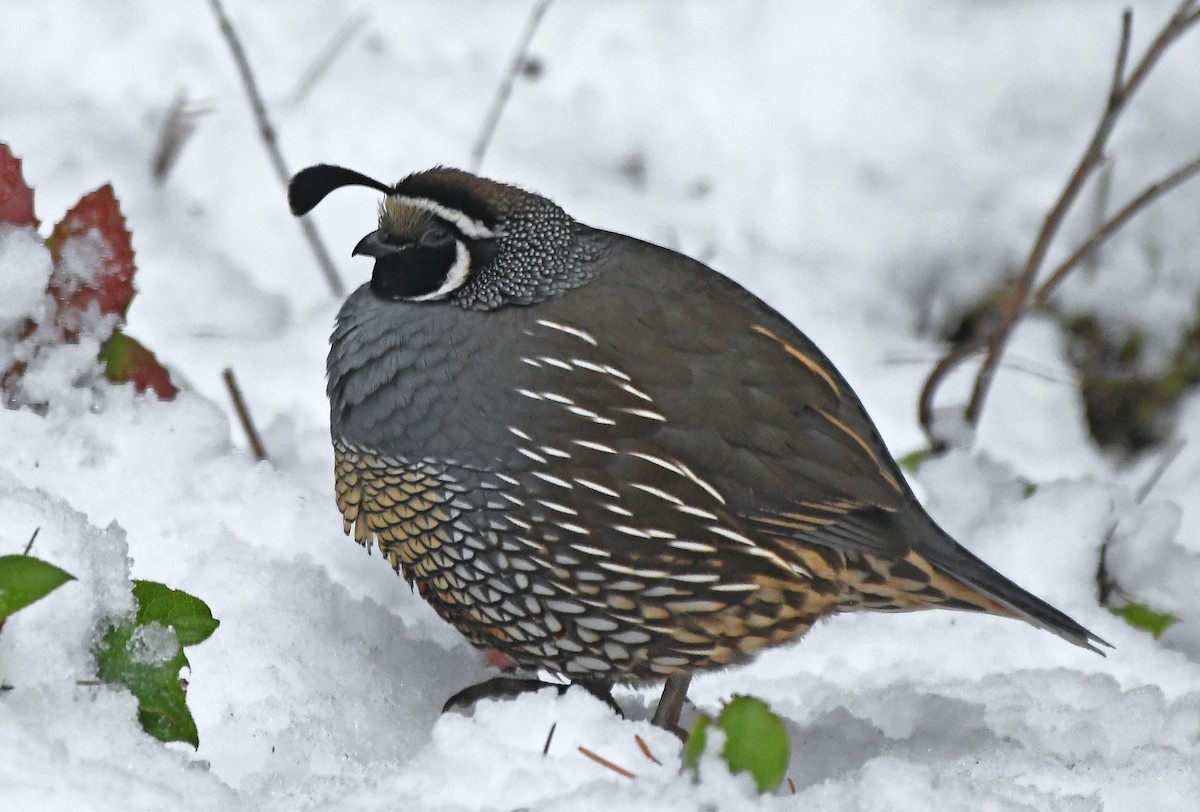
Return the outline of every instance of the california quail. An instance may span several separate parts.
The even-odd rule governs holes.
[[[941,530],[920,506],[853,390],[812,342],[774,310],[726,277],[677,252],[578,223],[545,197],[446,167],[413,174],[391,187],[340,166],[318,165],[296,174],[288,190],[291,210],[301,216],[337,187],[360,184],[384,193],[377,227],[352,252],[375,258],[371,280],[350,295],[338,315],[327,366],[338,507],[360,545],[375,546],[437,612],[501,665],[549,671],[588,686],[669,679],[656,722],[674,728],[691,673],[745,661],[762,648],[798,638],[819,618],[839,612],[951,608],[1019,618],[1092,650],[1105,641],[991,569]]]

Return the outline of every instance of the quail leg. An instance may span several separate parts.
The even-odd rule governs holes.
[[[578,686],[607,705],[620,717],[624,719],[624,714],[611,694],[612,686],[604,683],[581,682],[560,684],[542,681],[538,679],[502,676],[492,678],[481,683],[462,689],[447,700],[443,707],[443,714],[454,708],[466,708],[483,699],[497,699],[514,698],[524,693],[537,691],[547,688],[556,688],[560,695],[573,686]]]
[[[686,734],[679,726],[680,717],[690,683],[691,676],[687,674],[678,674],[667,677],[662,694],[652,719],[652,724],[672,732],[681,738],[686,739]]]

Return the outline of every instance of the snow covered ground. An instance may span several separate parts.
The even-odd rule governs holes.
[[[229,55],[205,4],[0,0],[0,135],[24,161],[44,231],[83,193],[111,180],[133,231],[140,289],[127,325],[187,386],[176,402],[161,403],[120,388],[69,391],[64,372],[85,356],[60,359],[60,393],[47,414],[0,410],[0,554],[17,552],[40,526],[34,553],[79,578],[10,620],[1,634],[0,809],[754,809],[1195,810],[1200,790],[1200,396],[1185,400],[1177,434],[1189,444],[1143,504],[1133,498],[1157,457],[1119,467],[1089,440],[1058,328],[1036,318],[1019,329],[974,446],[923,466],[913,483],[936,517],[973,551],[1117,646],[1103,659],[1017,622],[949,613],[841,616],[746,667],[698,678],[690,696],[709,712],[734,693],[757,694],[785,717],[793,742],[790,790],[759,800],[748,782],[708,768],[699,784],[680,771],[679,743],[647,723],[651,693],[619,691],[628,721],[576,691],[480,705],[472,717],[437,714],[446,696],[488,673],[475,654],[382,563],[345,539],[333,500],[322,359],[336,308],[273,179]],[[554,4],[533,44],[543,74],[517,85],[482,171],[547,194],[582,221],[663,243],[704,259],[765,297],[816,339],[856,387],[896,455],[920,448],[915,394],[940,349],[929,329],[1013,270],[1091,130],[1108,78],[1122,3],[1105,0],[859,0],[730,4],[626,1]],[[366,22],[311,92],[296,100],[297,80],[350,12],[328,2],[229,3],[293,165],[339,162],[386,179],[439,163],[462,166],[527,16],[525,3],[360,3]],[[201,746],[162,745],[141,732],[127,691],[76,683],[95,676],[90,650],[101,619],[127,609],[126,578],[154,579],[204,598],[222,624],[212,639],[190,650],[190,698]],[[1159,344],[1194,316],[1200,281],[1200,184],[1193,183],[1139,219],[1066,294],[1119,323],[1141,324]],[[1114,202],[1200,149],[1200,32],[1166,58],[1115,136]],[[373,221],[376,196],[364,190],[333,195],[316,216],[349,288],[365,280],[369,265],[347,255]],[[1158,642],[1096,605],[1098,547],[1112,530],[1111,572],[1134,596],[1181,618]],[[164,186],[148,177],[160,119],[179,87],[208,111]],[[29,296],[16,235],[0,231],[0,326],[10,342]],[[257,465],[247,453],[219,376],[233,366],[264,434],[271,461]],[[1135,1],[1135,54],[1174,3]],[[635,773],[630,780],[582,756],[580,744]],[[952,403],[970,382],[961,377],[942,394]],[[641,735],[662,764],[643,756],[633,736]]]

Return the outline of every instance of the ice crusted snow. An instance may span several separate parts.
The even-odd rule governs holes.
[[[1200,394],[1184,398],[1174,439],[1187,444],[1146,498],[1136,499],[1165,450],[1120,466],[1090,441],[1059,328],[1034,317],[1018,329],[970,448],[924,464],[912,483],[935,517],[972,550],[1115,645],[1104,659],[1019,622],[949,613],[839,616],[748,666],[698,678],[691,699],[711,713],[735,692],[760,696],[784,717],[793,745],[789,788],[764,798],[709,760],[698,783],[681,770],[679,742],[648,724],[652,691],[618,690],[625,721],[577,689],[480,704],[471,715],[438,715],[447,695],[490,674],[474,652],[388,569],[345,538],[333,500],[322,360],[335,310],[258,143],[236,72],[205,4],[59,2],[5,6],[0,130],[34,185],[43,234],[84,193],[111,180],[132,230],[139,272],[127,329],[167,362],[187,389],[169,404],[94,382],[94,343],[45,352],[24,382],[49,408],[0,411],[0,554],[19,552],[38,528],[33,551],[77,578],[6,622],[0,650],[0,809],[768,810],[772,809],[1195,810],[1200,782]],[[920,448],[915,396],[940,348],[932,337],[948,315],[975,301],[1015,267],[1088,136],[1108,81],[1122,3],[1105,0],[1014,2],[848,0],[840,3],[562,3],[552,6],[533,44],[542,76],[518,82],[482,171],[545,193],[582,221],[674,246],[741,280],[807,331],[853,383],[896,455]],[[294,167],[339,162],[386,180],[439,163],[462,166],[525,20],[528,4],[365,3],[365,23],[304,98],[294,99],[298,80],[348,14],[324,3],[256,4],[228,1]],[[189,695],[201,746],[163,745],[140,731],[133,697],[95,680],[94,646],[106,623],[131,611],[130,578],[157,580],[205,599],[222,625],[207,642],[189,649]],[[1148,347],[1164,357],[1173,332],[1193,319],[1200,285],[1200,188],[1194,183],[1150,210],[1063,289],[1064,301],[1147,331]],[[1113,137],[1113,206],[1197,151],[1200,31],[1168,55]],[[17,356],[20,325],[41,308],[49,263],[30,231],[0,227],[0,368]],[[369,265],[347,254],[374,222],[375,194],[351,189],[330,197],[315,217],[349,286],[364,282]],[[148,170],[162,116],[180,86],[206,111],[165,185],[152,185]],[[1097,606],[1096,567],[1106,538],[1108,571],[1133,598],[1180,618],[1157,641]],[[269,448],[268,464],[247,455],[219,376],[233,366]],[[1135,1],[1135,55],[1174,3]],[[964,398],[971,380],[958,374],[946,386],[944,405]],[[1087,233],[1089,203],[1065,226],[1068,239]],[[636,774],[631,780],[581,755],[581,746]]]

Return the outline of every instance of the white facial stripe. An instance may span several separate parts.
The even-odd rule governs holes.
[[[444,206],[430,199],[398,196],[396,199],[402,204],[409,205],[426,210],[439,217],[454,224],[465,235],[472,238],[490,238],[496,236],[493,232],[481,223],[467,216],[461,212]]]
[[[407,301],[417,302],[434,300],[443,298],[451,292],[461,286],[466,280],[470,272],[471,258],[469,252],[461,241],[456,240],[456,259],[441,286],[435,291],[415,297],[407,298]]]

